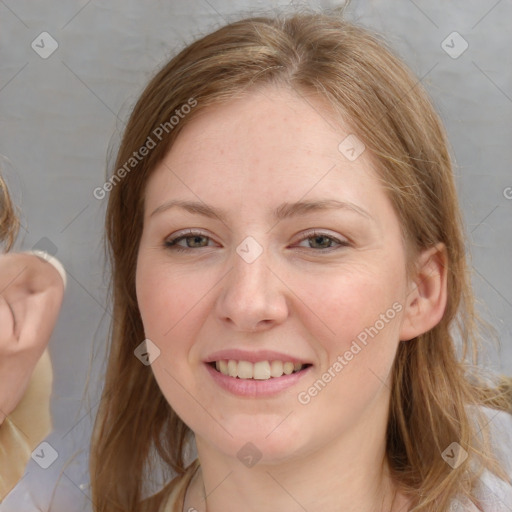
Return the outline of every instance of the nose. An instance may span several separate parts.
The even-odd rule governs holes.
[[[252,332],[263,330],[282,323],[288,316],[289,312],[287,301],[287,287],[278,276],[277,269],[271,268],[272,264],[267,256],[266,250],[255,261],[249,262],[235,252],[233,256],[233,266],[222,281],[222,289],[216,303],[216,311],[218,318],[237,330]]]

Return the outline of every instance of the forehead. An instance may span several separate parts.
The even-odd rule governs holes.
[[[146,199],[149,207],[169,198],[170,193],[179,197],[204,200],[210,203],[235,203],[242,207],[249,201],[254,207],[257,203],[280,202],[285,198],[296,201],[307,194],[309,198],[324,197],[326,193],[343,196],[343,200],[364,201],[364,197],[383,193],[379,185],[372,158],[367,150],[355,159],[349,159],[345,153],[347,137],[354,137],[348,124],[334,121],[334,117],[326,103],[317,96],[301,94],[289,89],[267,86],[223,104],[207,107],[192,119],[182,130],[165,158],[153,172],[146,189]]]
[[[195,155],[190,153],[191,149],[209,153],[211,157],[235,158],[241,155],[258,157],[258,161],[266,157],[275,161],[286,160],[300,160],[307,153],[324,153],[337,156],[339,141],[350,132],[346,122],[335,124],[333,115],[325,101],[317,95],[300,93],[284,87],[267,86],[256,89],[226,103],[205,108],[181,132],[172,149],[174,156],[182,161],[193,159]],[[276,154],[272,150],[279,150]]]

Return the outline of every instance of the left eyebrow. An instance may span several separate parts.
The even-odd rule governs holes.
[[[301,201],[293,203],[284,203],[282,204],[274,210],[274,217],[279,220],[299,215],[305,215],[311,212],[321,211],[338,210],[338,209],[350,211],[357,213],[368,219],[373,220],[373,218],[366,210],[351,202],[345,201],[341,201],[334,199],[324,199],[326,200],[308,201]]]
[[[273,210],[273,217],[278,220],[281,220],[295,216],[305,215],[309,213],[320,211],[338,210],[340,209],[354,212],[370,220],[374,220],[372,216],[365,210],[352,202],[341,201],[334,199],[323,199],[325,200],[307,201],[302,201],[291,203],[283,203]],[[181,208],[193,214],[197,214],[211,218],[217,218],[223,222],[225,222],[228,216],[227,211],[222,209],[211,206],[201,202],[178,200],[171,200],[162,204],[153,211],[150,216],[152,216],[175,207]]]

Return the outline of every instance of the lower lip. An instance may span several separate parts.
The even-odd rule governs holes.
[[[246,379],[235,378],[222,374],[208,364],[205,364],[207,370],[215,382],[223,389],[235,395],[240,396],[256,398],[273,396],[295,385],[312,367],[310,366],[298,372],[275,378],[271,378],[266,380]]]

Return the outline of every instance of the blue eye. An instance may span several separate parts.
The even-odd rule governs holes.
[[[317,252],[332,250],[341,247],[345,247],[349,245],[349,242],[346,240],[340,240],[326,233],[315,231],[308,233],[298,241],[301,242],[308,240],[313,240],[313,245],[316,244],[322,245]],[[340,247],[333,247],[333,243],[338,245]],[[314,248],[313,246],[308,248]]]
[[[171,239],[167,239],[164,243],[165,247],[180,252],[188,251],[197,248],[206,247],[209,245],[201,245],[202,241],[211,239],[202,233],[197,231],[190,230],[185,233]],[[177,244],[182,240],[186,240],[186,247]],[[189,243],[189,239],[191,242]]]
[[[211,246],[207,243],[211,238],[198,231],[190,230],[171,239],[166,239],[164,243],[165,247],[178,252],[187,252],[192,250]],[[323,232],[314,231],[308,233],[298,241],[301,242],[308,240],[314,240],[308,249],[319,249],[313,252],[331,251],[341,247],[345,247],[350,245],[348,241],[339,239]],[[185,239],[186,247],[178,244]],[[321,247],[313,247],[316,243]]]

